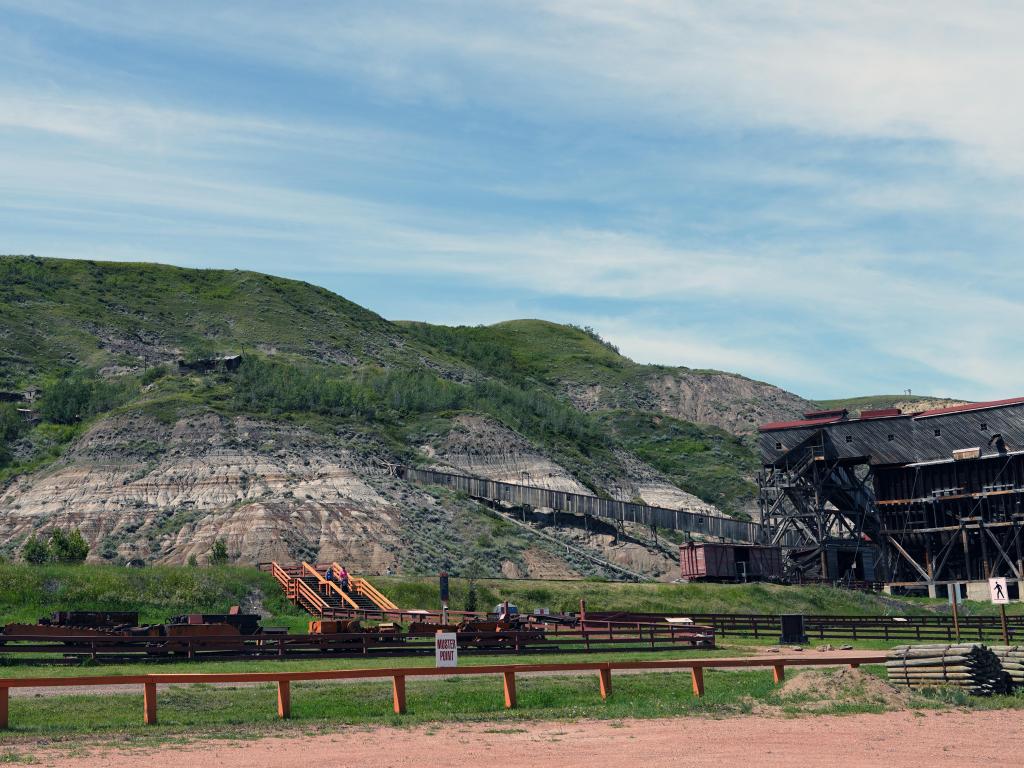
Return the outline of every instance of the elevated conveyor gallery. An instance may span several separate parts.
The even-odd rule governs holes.
[[[762,538],[762,528],[758,524],[729,518],[657,507],[523,485],[519,485],[423,469],[399,468],[398,473],[404,480],[423,485],[436,485],[461,491],[474,498],[517,506],[528,505],[535,508],[548,508],[553,510],[608,519],[613,521],[679,531],[707,539],[744,543],[759,543]]]

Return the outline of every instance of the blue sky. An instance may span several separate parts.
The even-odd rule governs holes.
[[[904,390],[977,399],[1024,394],[1021,226],[1024,210],[1024,50],[1019,44],[1024,8],[1003,2],[804,3],[566,0],[562,2],[278,3],[0,2],[0,252],[252,269],[314,281],[391,318],[471,325],[529,316],[593,326],[637,361],[730,369],[817,398]]]

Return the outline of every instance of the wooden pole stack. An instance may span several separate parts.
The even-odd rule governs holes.
[[[987,647],[979,644],[931,644],[897,646],[888,653],[886,667],[890,682],[915,688],[945,686],[957,686],[975,695],[987,695],[1007,693],[1010,688],[1010,679],[1000,662],[1000,658]]]
[[[1008,646],[992,646],[990,649],[999,660],[1003,669],[1009,676],[1014,687],[1020,687],[1024,686],[1024,645]]]

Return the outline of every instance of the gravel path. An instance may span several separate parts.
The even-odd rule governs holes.
[[[114,766],[157,768],[310,768],[409,768],[428,765],[488,765],[511,763],[518,767],[603,768],[628,765],[707,766],[757,766],[761,768],[883,766],[887,768],[953,767],[1020,768],[1020,754],[1014,746],[1024,738],[1024,720],[1017,711],[922,713],[906,712],[872,715],[804,717],[787,719],[753,716],[715,720],[698,717],[649,720],[443,725],[438,727],[351,729],[324,735],[266,738],[248,742],[208,742],[134,751],[98,750],[84,756],[55,752],[34,754],[40,764],[58,767],[95,768]]]

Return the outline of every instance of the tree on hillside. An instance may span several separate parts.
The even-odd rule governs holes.
[[[47,387],[40,409],[42,416],[48,421],[61,424],[73,424],[80,420],[87,412],[94,395],[93,383],[80,376],[74,376],[59,379]]]
[[[54,562],[65,563],[80,563],[85,561],[89,551],[89,546],[80,532],[77,528],[66,531],[58,528],[52,532],[49,545],[50,557]]]
[[[224,565],[228,563],[229,559],[226,540],[222,538],[214,540],[211,551],[211,564],[216,565]]]
[[[13,458],[13,453],[10,448],[10,444],[22,435],[28,426],[12,403],[0,403],[0,468],[9,464]]]
[[[24,561],[31,564],[41,564],[47,562],[50,557],[50,551],[47,543],[33,533],[25,542],[21,550],[21,555]]]
[[[78,529],[72,528],[65,530],[58,528],[52,531],[48,542],[34,534],[29,537],[22,546],[21,555],[25,562],[33,564],[42,564],[48,562],[52,562],[68,564],[84,562],[89,552],[89,546]]]

